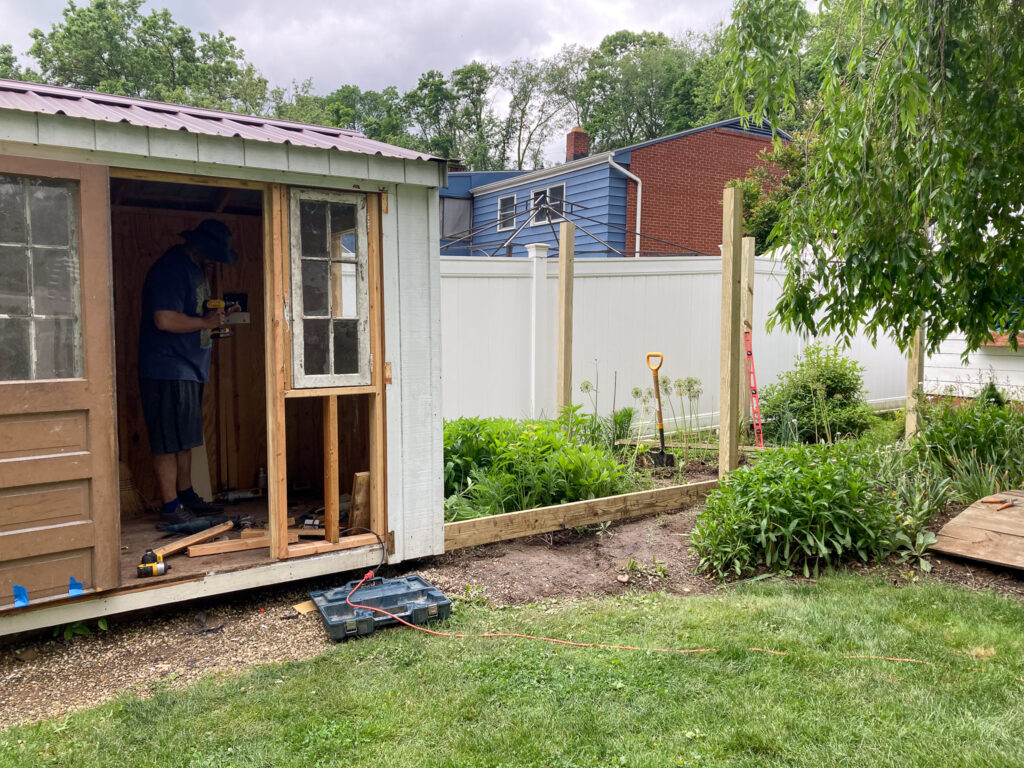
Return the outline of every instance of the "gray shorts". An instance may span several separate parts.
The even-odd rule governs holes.
[[[204,441],[202,409],[203,382],[140,378],[140,389],[141,401],[152,454],[176,453],[202,445]]]

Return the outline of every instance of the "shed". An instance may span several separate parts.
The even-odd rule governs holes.
[[[0,635],[377,564],[385,547],[389,563],[443,552],[438,196],[447,172],[440,158],[374,141],[356,132],[0,79]],[[147,438],[141,417],[136,369],[141,285],[150,265],[187,230],[210,217],[228,224],[241,257],[236,266],[217,265],[209,276],[212,293],[244,305],[232,337],[216,340],[210,380],[204,392],[205,450],[194,453],[193,482],[216,491],[253,489],[266,476],[266,494],[225,512],[255,520],[251,549],[235,542],[213,556],[176,555],[166,575],[141,580],[134,572],[144,549],[162,544],[152,516],[131,517],[118,498],[135,492],[155,499]],[[340,533],[329,524],[352,492],[371,532]],[[300,538],[292,518],[322,507],[328,530],[317,538]]]

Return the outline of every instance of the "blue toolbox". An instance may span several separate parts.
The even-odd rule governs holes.
[[[452,602],[443,593],[420,576],[414,575],[392,579],[374,578],[366,581],[351,597],[353,603],[381,609],[418,626],[450,617]],[[349,637],[369,635],[378,627],[400,623],[391,617],[365,608],[352,608],[345,600],[360,581],[353,581],[340,588],[311,592],[310,596],[319,611],[328,635],[335,641]]]

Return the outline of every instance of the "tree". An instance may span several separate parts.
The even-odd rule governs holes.
[[[605,37],[591,57],[587,74],[587,86],[591,103],[589,117],[584,126],[590,134],[595,151],[603,151],[664,135],[673,87],[682,72],[694,60],[693,51],[681,43],[675,43],[664,34],[648,32],[636,33],[624,30]]]
[[[552,121],[563,109],[565,103],[552,88],[547,62],[527,59],[515,59],[499,71],[498,82],[509,95],[508,112],[501,129],[501,142],[498,153],[503,160],[508,160],[513,169],[523,170],[530,166],[538,168],[543,166],[543,148],[553,129]]]
[[[19,80],[25,80],[25,74],[21,68],[10,44],[4,44],[0,46],[0,78]]]
[[[214,108],[251,112],[263,111],[267,98],[267,82],[252,65],[245,61],[243,52],[230,37],[219,31],[215,34],[199,33],[198,41],[187,27],[177,24],[167,9],[151,11],[148,16],[141,13],[142,0],[95,0],[81,7],[70,0],[59,21],[47,33],[37,28],[31,32],[32,43],[28,53],[37,61],[39,71],[30,75],[48,83],[115,94]]]
[[[841,21],[841,29],[821,31],[830,41],[818,84],[820,95],[803,142],[806,179],[781,206],[775,237],[788,248],[788,274],[774,317],[786,326],[850,336],[859,325],[872,334],[887,333],[905,347],[923,323],[930,351],[951,334],[963,334],[969,351],[978,348],[997,327],[1014,342],[1024,323],[1020,310],[1024,271],[1024,141],[1019,127],[1024,123],[1024,6],[1008,0],[908,0],[901,2],[837,0],[826,7]],[[728,32],[729,85],[737,108],[747,117],[792,119],[800,108],[800,65],[811,20],[801,0],[738,0]]]

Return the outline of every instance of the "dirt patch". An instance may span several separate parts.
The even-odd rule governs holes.
[[[0,726],[60,716],[76,709],[95,705],[128,691],[144,697],[163,687],[180,688],[209,674],[239,672],[255,664],[299,660],[315,656],[331,646],[316,613],[298,615],[291,606],[308,599],[308,591],[339,586],[358,574],[340,575],[228,597],[111,620],[109,630],[66,641],[44,636],[0,646]],[[451,596],[483,599],[495,605],[523,604],[543,600],[661,590],[685,596],[715,592],[718,583],[694,574],[698,560],[688,546],[697,508],[669,514],[471,548],[385,570],[384,576],[418,572]],[[885,577],[898,587],[930,579],[999,592],[1024,600],[1024,579],[1019,572],[993,569],[943,556],[932,559],[931,576],[895,562],[854,571]]]

